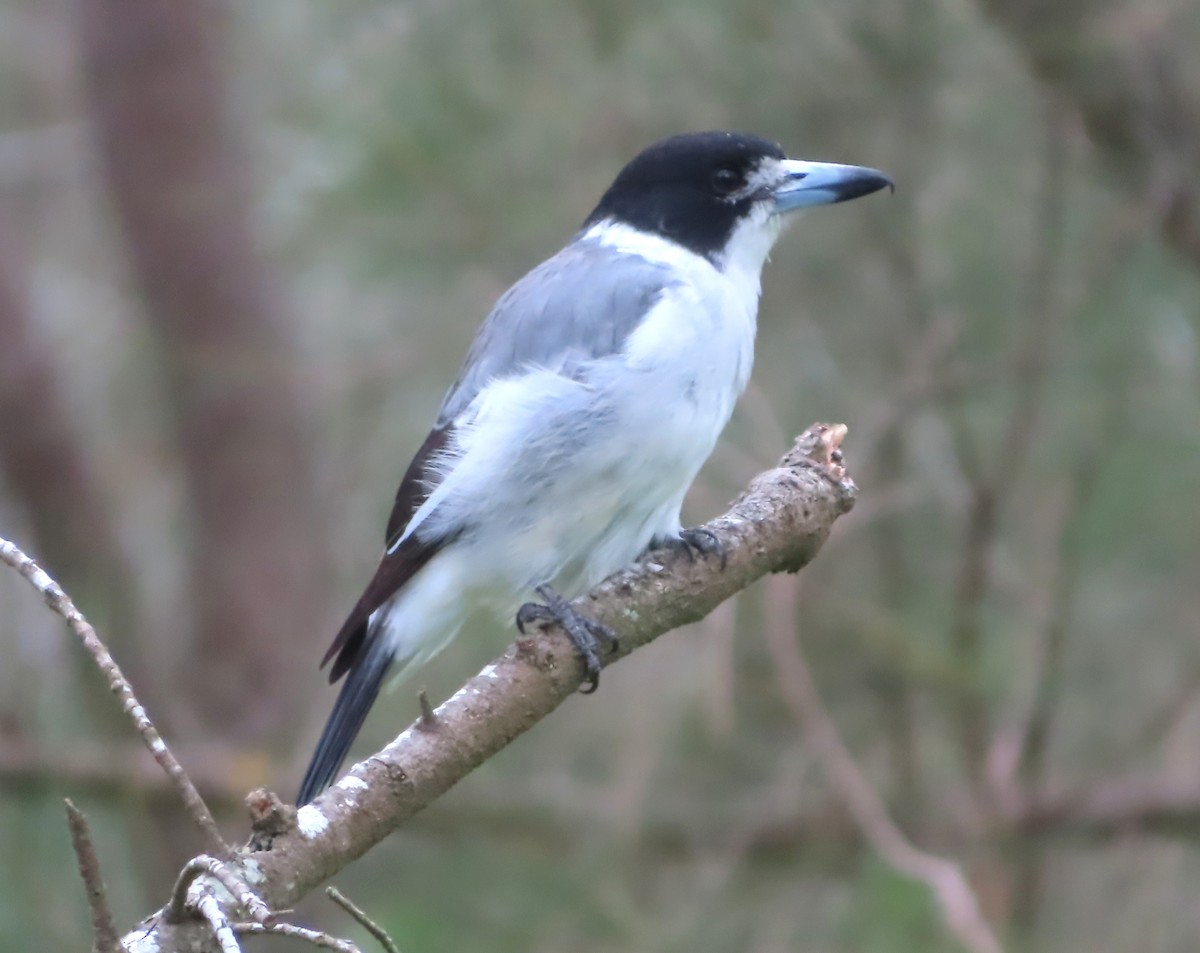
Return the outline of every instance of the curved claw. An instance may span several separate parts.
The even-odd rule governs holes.
[[[601,665],[597,649],[598,643],[604,641],[612,652],[618,648],[619,640],[611,628],[581,613],[547,584],[536,588],[537,592],[547,603],[524,603],[516,613],[516,623],[520,633],[525,634],[527,625],[534,623],[558,624],[567,634],[584,662],[585,676],[579,691],[584,694],[590,694],[597,690]]]
[[[547,606],[532,602],[528,602],[523,604],[518,608],[515,619],[518,629],[522,635],[527,634],[526,626],[536,623],[556,623],[557,619],[550,611]]]
[[[697,553],[705,557],[712,555],[718,556],[720,569],[725,570],[727,561],[727,551],[724,544],[714,532],[702,527],[680,529],[677,536],[656,539],[652,543],[652,548],[664,549],[684,552],[690,562],[694,562]]]
[[[718,556],[720,569],[725,570],[727,562],[727,550],[724,544],[715,533],[702,527],[694,527],[681,530],[679,534],[680,538],[689,551],[696,551],[706,556],[711,555]]]

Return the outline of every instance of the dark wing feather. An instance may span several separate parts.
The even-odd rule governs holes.
[[[425,565],[448,540],[444,538],[430,541],[421,540],[414,534],[393,551],[386,552],[370,582],[343,624],[321,662],[322,668],[336,655],[329,677],[333,683],[354,666],[361,654],[366,641],[368,620],[371,614]],[[452,428],[440,427],[431,431],[407,469],[400,484],[388,523],[386,539],[389,550],[428,495],[431,480],[436,478],[429,467],[449,441]]]

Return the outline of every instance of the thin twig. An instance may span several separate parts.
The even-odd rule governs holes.
[[[398,947],[385,930],[376,923],[360,908],[334,887],[326,887],[326,894],[330,899],[344,910],[381,944],[388,953],[399,953]]]
[[[64,800],[72,843],[77,859],[80,874],[85,886],[93,928],[95,953],[119,953],[122,949],[118,932],[107,902],[106,892],[88,823],[83,813],[69,800]]]
[[[361,953],[360,949],[351,941],[338,939],[325,933],[286,923],[266,924],[251,922],[241,922],[230,925],[236,935],[276,935],[301,940],[318,947],[333,950],[339,953]]]
[[[242,879],[220,860],[206,855],[201,855],[187,862],[177,879],[167,911],[167,919],[171,922],[179,922],[184,918],[188,905],[188,892],[194,881],[201,875],[207,875],[218,881],[255,922],[268,923],[273,916],[269,907],[244,883]]]
[[[209,925],[223,953],[241,953],[241,949],[232,925],[213,891],[207,886],[200,891],[195,908],[198,913]]]
[[[845,799],[847,808],[869,843],[887,863],[901,873],[925,884],[937,897],[947,929],[972,953],[1002,953],[1002,947],[982,916],[974,892],[957,864],[917,848],[910,842],[888,814],[880,796],[861,771],[840,736],[835,722],[826,709],[794,633],[798,602],[796,581],[775,575],[767,580],[766,634],[781,695],[804,732],[806,743],[820,758],[831,783]]]
[[[170,751],[134,694],[131,686],[93,628],[58,584],[31,558],[12,542],[0,537],[0,560],[15,569],[40,592],[49,607],[65,619],[85,650],[94,660],[153,756],[173,782],[188,812],[220,857],[232,857],[232,851],[224,841],[210,812],[185,771]]]

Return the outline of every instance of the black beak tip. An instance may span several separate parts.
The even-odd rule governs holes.
[[[874,170],[865,170],[863,174],[844,184],[836,201],[839,203],[862,197],[887,188],[891,194],[895,192],[895,185],[892,179],[881,172]]]

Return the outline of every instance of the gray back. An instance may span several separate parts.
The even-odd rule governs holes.
[[[498,301],[476,335],[458,378],[445,397],[437,422],[439,429],[454,421],[491,380],[520,373],[532,365],[558,371],[571,365],[619,353],[629,335],[673,280],[666,267],[592,241],[576,241],[521,278]]]

